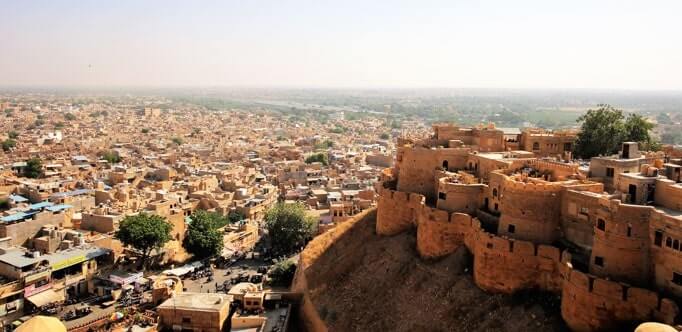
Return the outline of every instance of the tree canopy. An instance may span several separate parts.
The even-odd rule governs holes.
[[[616,109],[609,105],[605,104],[600,104],[597,109],[591,109],[585,114],[579,117],[577,121],[582,123],[581,130],[578,134],[575,150],[576,155],[583,158],[589,158],[601,155],[610,155],[616,153],[619,149],[622,142],[629,141],[633,141],[638,142],[643,145],[648,149],[654,149],[657,145],[648,133],[653,129],[654,125],[638,114],[629,114],[626,118],[622,110]]]
[[[140,214],[126,217],[120,222],[118,230],[114,236],[125,245],[130,246],[141,251],[143,264],[145,264],[150,254],[152,249],[159,249],[171,239],[172,225],[166,221],[166,219],[160,216],[141,213]]]
[[[295,262],[291,259],[287,259],[279,262],[274,265],[272,269],[269,273],[269,279],[271,284],[278,286],[289,287],[294,277],[297,266]]]
[[[230,224],[234,224],[246,218],[245,217],[242,212],[236,211],[232,211],[230,212],[229,212],[227,217]]]
[[[319,162],[326,166],[329,162],[326,153],[317,153],[309,156],[305,159],[305,163],[311,164],[309,163]]]
[[[9,151],[16,146],[16,142],[15,140],[10,138],[11,139],[4,140],[2,143],[2,147],[3,151],[7,152]]]
[[[279,203],[267,211],[265,217],[266,225],[271,242],[273,251],[280,254],[289,254],[294,252],[301,248],[312,235],[313,229],[313,223],[310,217],[307,216],[303,205],[299,203],[291,204]]]
[[[198,258],[206,258],[218,255],[222,252],[223,246],[223,234],[218,229],[227,223],[227,219],[219,214],[200,210],[198,210],[190,216],[191,221],[188,228],[188,231],[183,243],[183,247],[191,254]]]
[[[24,170],[24,175],[29,178],[38,178],[42,176],[43,174],[42,165],[42,161],[38,158],[32,158],[28,160],[27,159],[27,164]]]
[[[105,160],[111,164],[115,164],[120,162],[122,159],[116,151],[108,150],[110,151],[106,151],[101,154],[101,158]]]

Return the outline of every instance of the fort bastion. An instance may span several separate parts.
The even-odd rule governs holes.
[[[570,328],[577,331],[593,331],[615,328],[627,322],[654,320],[670,324],[675,322],[679,313],[678,304],[682,297],[682,186],[679,175],[680,166],[663,159],[662,155],[640,153],[631,143],[625,143],[621,154],[592,163],[595,169],[582,167],[570,161],[570,151],[575,137],[564,132],[555,134],[537,131],[523,132],[520,138],[509,138],[492,126],[468,129],[443,124],[434,126],[434,136],[420,140],[400,140],[395,166],[383,172],[379,190],[376,225],[377,234],[390,236],[416,228],[417,250],[423,259],[435,259],[452,253],[463,245],[474,256],[473,273],[476,285],[489,292],[512,293],[527,289],[538,289],[561,295],[561,314]],[[600,169],[604,165],[623,165],[623,173]],[[605,186],[603,173],[611,177]],[[639,172],[629,172],[633,164]]]

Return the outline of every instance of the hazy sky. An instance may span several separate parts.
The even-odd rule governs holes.
[[[507,88],[605,88],[682,90],[682,1],[527,0],[471,1],[446,0],[442,1],[323,1],[251,0],[229,1],[60,1],[0,0],[0,85],[175,86],[282,86],[305,87],[484,87]]]

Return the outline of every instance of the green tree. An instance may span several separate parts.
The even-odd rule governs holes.
[[[15,131],[10,131],[9,133],[8,131],[8,136],[10,139],[14,139],[18,138],[19,134]]]
[[[118,231],[115,234],[115,238],[119,240],[126,246],[130,246],[142,252],[141,260],[144,268],[147,264],[147,259],[153,249],[158,249],[162,248],[164,244],[171,240],[172,225],[166,221],[163,217],[156,215],[152,215],[141,213],[140,214],[126,217],[120,222]]]
[[[315,144],[315,149],[318,150],[322,150],[330,148],[334,146],[334,142],[330,140],[325,140],[325,141]]]
[[[590,109],[587,113],[578,118],[577,122],[582,122],[581,130],[578,134],[575,149],[576,155],[585,158],[589,158],[600,155],[608,155],[616,153],[625,136],[625,129],[623,121],[624,117],[622,111],[616,109],[609,105],[601,105],[595,110]]]
[[[385,140],[389,139],[390,137],[391,136],[387,133],[383,133],[380,135],[380,139]]]
[[[594,110],[590,110],[585,114],[578,118],[577,122],[582,122],[581,130],[578,134],[575,151],[576,155],[585,158],[589,158],[600,155],[610,155],[616,153],[619,149],[622,142],[629,141],[639,142],[643,149],[648,150],[655,150],[661,146],[651,138],[649,132],[653,129],[654,125],[638,114],[629,114],[627,118],[623,115],[623,111],[616,109],[609,105],[601,104]]]
[[[102,153],[101,158],[105,160],[110,164],[114,164],[119,163],[122,159],[116,151],[109,150]]]
[[[265,217],[266,225],[273,249],[276,253],[283,254],[289,254],[296,251],[303,246],[308,239],[312,236],[313,228],[313,223],[311,218],[307,216],[303,205],[299,203],[292,204],[278,203],[267,211]]]
[[[339,126],[338,126],[334,128],[329,130],[330,133],[341,134],[345,132],[346,130],[346,128]]]
[[[228,220],[230,224],[234,224],[240,221],[245,219],[245,217],[241,212],[237,211],[232,211],[228,213]]]
[[[178,145],[178,146],[183,144],[183,140],[179,137],[174,137],[173,139],[172,137],[172,142],[177,145]]]
[[[212,213],[201,210],[198,210],[191,215],[191,223],[189,224],[188,231],[183,243],[183,247],[190,253],[196,257],[201,259],[215,256],[220,254],[223,248],[223,234],[218,229],[227,223],[225,218],[216,213]]]
[[[24,175],[29,178],[38,178],[42,176],[43,175],[42,164],[41,160],[38,158],[32,158],[27,161],[27,164],[24,170]]]
[[[289,287],[290,286],[295,274],[297,266],[293,260],[288,259],[276,263],[268,274],[269,276],[270,283],[277,286]]]
[[[630,113],[625,121],[626,141],[630,141],[639,142],[647,145],[652,143],[652,139],[649,133],[654,127],[654,124],[650,122],[645,118],[638,114]]]
[[[319,153],[308,156],[305,160],[305,162],[309,164],[316,162],[319,162],[326,166],[329,163],[327,155],[324,153]]]
[[[3,151],[7,152],[9,151],[16,146],[16,141],[10,138],[11,139],[4,140],[2,143],[2,147]]]
[[[72,121],[77,119],[77,118],[74,114],[70,113],[66,113],[64,116],[64,118],[68,121]]]
[[[141,132],[144,134],[145,134],[149,133],[149,129],[147,128],[142,128]]]

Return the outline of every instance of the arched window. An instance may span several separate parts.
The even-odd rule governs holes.
[[[540,146],[538,142],[534,142],[533,145],[533,150],[539,150],[540,148]]]
[[[494,188],[492,193],[493,197],[497,197],[498,192],[496,188]]]
[[[447,171],[448,169],[448,161],[446,160],[444,160],[442,164],[443,169]]]
[[[679,242],[678,240],[674,240],[673,243],[673,249],[678,250],[680,249]]]
[[[671,246],[672,248],[672,239],[669,237],[667,237],[666,240],[666,246],[670,248]]]

